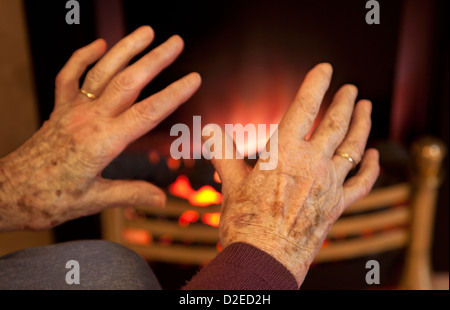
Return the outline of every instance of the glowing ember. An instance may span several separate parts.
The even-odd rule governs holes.
[[[178,222],[181,227],[185,227],[189,225],[191,223],[198,221],[199,217],[199,213],[196,211],[192,210],[188,210],[184,212],[181,215]]]
[[[219,241],[216,245],[216,248],[218,252],[221,252],[223,249],[220,242]]]
[[[187,177],[182,175],[178,177],[174,183],[170,185],[169,190],[170,193],[174,195],[182,198],[189,199],[190,196],[194,191],[191,186]]]
[[[169,234],[167,233],[160,236],[159,241],[160,244],[164,246],[168,246],[172,244],[174,240],[172,236]]]
[[[220,222],[220,212],[216,212],[214,213],[207,213],[203,214],[202,218],[202,222],[213,227],[218,227]]]
[[[178,160],[172,158],[168,158],[170,159],[167,159],[167,166],[168,166],[170,170],[174,171],[180,168],[181,162]]]
[[[182,175],[178,177],[176,181],[171,185],[169,187],[169,192],[175,196],[187,199],[192,205],[199,206],[208,206],[214,204],[220,204],[222,200],[222,195],[213,188],[207,185],[202,187],[197,191],[192,188],[187,177]]]
[[[155,151],[151,151],[148,156],[149,162],[151,162],[153,164],[158,164],[160,162],[160,158],[157,152]]]
[[[204,186],[197,191],[193,193],[194,194],[189,197],[189,201],[192,205],[199,206],[208,206],[212,204],[220,204],[222,200],[222,195],[216,191],[213,187],[206,185],[208,186]]]
[[[125,241],[129,243],[143,245],[147,245],[151,243],[152,241],[152,237],[149,231],[142,229],[131,228],[127,228],[122,231],[122,236]]]

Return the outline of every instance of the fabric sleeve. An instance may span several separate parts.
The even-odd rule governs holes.
[[[207,265],[189,281],[183,290],[298,290],[297,283],[293,275],[281,263],[265,252],[251,245],[244,243],[233,243],[227,247],[220,253]]]

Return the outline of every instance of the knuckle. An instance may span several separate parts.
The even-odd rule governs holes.
[[[333,133],[341,136],[346,134],[346,133],[348,129],[347,123],[346,121],[341,114],[334,113],[330,113],[327,118],[326,129],[331,133]]]
[[[100,84],[102,81],[105,74],[104,70],[103,70],[99,68],[95,67],[89,71],[86,76],[86,80],[90,83],[96,84]]]
[[[129,91],[134,89],[134,84],[135,86],[136,82],[135,78],[131,75],[122,73],[123,74],[118,74],[112,81],[112,87],[116,90],[120,92],[123,91]]]
[[[86,61],[87,56],[87,52],[85,47],[84,47],[82,48],[81,48],[72,53],[70,60],[74,61],[76,63],[84,65]]]
[[[134,111],[135,118],[140,122],[147,122],[152,123],[156,121],[157,110],[153,104],[138,104],[133,107]]]
[[[300,93],[297,99],[298,103],[301,105],[304,110],[308,111],[315,111],[315,106],[309,103],[313,103],[315,101],[315,97],[314,94],[308,91],[304,91]]]
[[[174,39],[167,41],[162,44],[156,48],[154,49],[148,54],[149,58],[158,61],[163,61],[172,57],[173,55],[173,49],[175,44],[176,44]]]
[[[179,84],[175,84],[168,86],[164,91],[164,95],[162,99],[161,97],[161,101],[163,101],[166,103],[172,103],[175,101],[177,101],[180,96],[181,90],[186,88],[188,86],[187,85],[186,81],[179,81]]]
[[[154,117],[158,114],[158,110],[155,104],[149,103],[145,105],[146,114],[150,115],[151,117],[156,118]]]
[[[309,92],[301,92],[303,93],[299,94],[295,100],[295,104],[298,105],[299,109],[305,113],[302,113],[302,117],[306,117],[308,122],[314,122],[316,115],[318,111],[318,106],[315,102],[316,100],[313,94]]]
[[[348,143],[348,150],[345,151],[348,152],[352,152],[348,154],[358,163],[361,161],[362,155],[364,152],[363,146],[359,142],[354,140],[350,140]]]
[[[56,88],[60,88],[68,84],[68,80],[67,76],[64,71],[60,71],[57,75],[55,79],[55,86]]]
[[[140,197],[141,197],[139,192],[137,191],[135,191],[131,193],[129,198],[128,203],[130,205],[137,205],[140,199]]]
[[[167,57],[167,46],[163,44],[157,48],[156,48],[150,52],[147,56],[149,61],[156,61],[156,62],[160,61],[166,57]]]
[[[365,196],[370,193],[371,189],[372,189],[372,185],[370,181],[366,178],[364,178],[360,180],[360,184],[361,198]]]
[[[82,58],[84,54],[83,49],[78,49],[76,50],[72,53],[71,58],[75,59],[80,58]]]
[[[179,84],[174,84],[169,87],[171,93],[176,94],[183,92],[183,90],[188,89],[192,84],[192,80],[191,80],[188,78],[184,78],[180,80],[179,79]]]
[[[135,49],[139,42],[134,36],[129,36],[124,39],[125,40],[120,41],[118,48],[128,51],[131,51]]]

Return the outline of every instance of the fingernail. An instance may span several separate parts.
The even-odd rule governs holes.
[[[372,115],[373,105],[371,101],[366,99],[362,99],[360,104],[361,104],[361,103],[365,105],[365,107],[370,115],[371,113]]]
[[[196,72],[192,72],[186,77],[189,79],[189,83],[194,84],[192,85],[201,84],[202,80],[202,79],[200,74]]]
[[[356,96],[358,94],[358,90],[357,86],[356,86],[353,84],[347,84],[346,86],[353,95]]]
[[[331,64],[327,62],[323,62],[325,63],[321,63],[316,66],[320,66],[322,70],[323,70],[329,74],[331,75],[333,71],[333,68]]]
[[[171,43],[173,43],[180,44],[184,46],[184,40],[180,37],[182,36],[176,35],[174,35],[170,37],[167,41]]]

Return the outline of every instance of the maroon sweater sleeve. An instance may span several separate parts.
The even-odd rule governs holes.
[[[251,245],[244,243],[235,243],[228,246],[197,274],[193,278],[183,289],[188,290],[298,290],[296,281],[294,277],[284,266],[271,256],[265,252]]]

